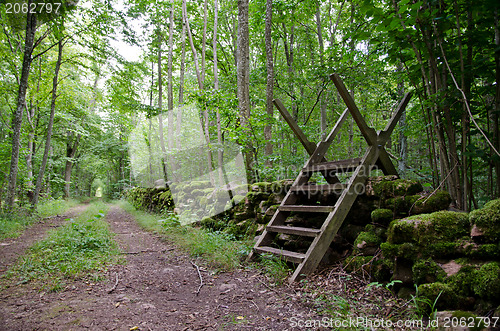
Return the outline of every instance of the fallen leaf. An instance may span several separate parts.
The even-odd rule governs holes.
[[[242,320],[245,318],[242,316],[237,316],[236,319],[238,320]]]

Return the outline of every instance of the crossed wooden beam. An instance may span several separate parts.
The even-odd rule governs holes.
[[[386,175],[398,175],[397,171],[390,159],[389,155],[385,149],[385,144],[389,139],[411,97],[411,92],[405,94],[403,98],[384,130],[378,132],[374,129],[368,126],[349,92],[338,74],[332,74],[330,77],[347,107],[347,110],[343,112],[339,120],[340,124],[345,120],[348,109],[367,143],[371,147],[377,147],[378,151],[378,157],[376,164],[383,172]],[[311,142],[300,128],[279,99],[274,99],[273,102],[298,139],[307,151],[309,155],[313,155],[317,147],[315,143]],[[325,175],[325,179],[331,184],[338,182],[338,178]],[[337,124],[330,134],[328,140],[333,138],[338,132],[339,127]],[[327,161],[323,156],[321,162]]]

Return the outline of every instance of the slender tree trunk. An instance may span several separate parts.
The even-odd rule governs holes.
[[[216,107],[217,134],[218,150],[217,148],[218,170],[218,177],[220,185],[225,184],[223,169],[224,165],[223,160],[222,138],[221,117],[218,105]],[[214,89],[217,94],[219,89],[218,68],[217,47],[217,40],[218,18],[218,0],[214,0],[214,17],[213,46],[214,84]]]
[[[174,153],[171,153],[174,147],[174,115],[173,84],[172,75],[173,67],[172,69],[173,61],[173,43],[174,21],[174,9],[175,5],[172,0],[172,8],[170,12],[169,42],[168,65],[168,131],[167,135],[169,152],[171,152],[170,161],[172,168],[173,177],[176,178],[177,169],[177,165]]]
[[[177,124],[176,129],[176,147],[178,151],[181,147],[181,131],[182,115],[184,104],[184,99],[183,95],[184,91],[185,62],[186,54],[186,49],[185,45],[186,37],[186,26],[184,18],[182,21],[181,48],[181,63],[180,67],[179,90],[179,97],[178,101],[179,105],[179,109],[177,113],[176,124]],[[185,0],[183,0],[183,9],[185,6]],[[179,174],[180,178],[183,177]]]
[[[160,29],[158,29],[158,63],[157,67],[158,71],[158,105],[159,113],[158,117],[159,127],[159,135],[160,145],[162,152],[161,165],[164,178],[165,182],[169,181],[168,180],[167,171],[167,154],[164,137],[163,119],[162,110],[163,112],[162,104],[163,100],[162,75],[162,38]]]
[[[250,140],[250,131],[249,127],[250,109],[249,86],[250,71],[249,60],[249,22],[248,18],[249,12],[249,0],[238,0],[238,32],[237,63],[237,86],[238,104],[240,119],[240,124],[242,128],[242,134],[245,138],[245,153],[244,151],[247,174],[247,178],[249,182],[254,182],[253,166],[253,162],[251,154],[252,148]]]
[[[272,161],[270,158],[273,153],[272,130],[272,123],[274,116],[273,94],[274,82],[274,70],[273,55],[272,32],[272,0],[266,0],[266,12],[265,35],[266,61],[267,74],[266,93],[266,112],[269,119],[268,122],[264,128],[264,138],[266,141],[265,149],[266,161],[266,166],[272,167]]]
[[[316,18],[317,32],[319,48],[320,65],[322,69],[324,65],[324,44],[323,39],[321,17],[320,2],[317,3]],[[321,139],[324,139],[326,137],[327,121],[327,105],[326,100],[325,93],[322,93],[323,88],[321,85],[319,93],[323,94],[321,95],[320,104],[320,121]]]
[[[56,64],[54,73],[52,94],[51,103],[51,110],[48,124],[47,129],[47,134],[44,151],[42,162],[38,175],[35,189],[31,203],[33,208],[35,208],[38,202],[39,196],[42,186],[44,176],[49,154],[51,141],[52,131],[54,119],[56,104],[59,72],[61,66],[62,58],[63,42],[59,39],[58,48],[58,56]]]
[[[77,134],[75,141],[74,142],[72,138],[75,133],[68,131],[67,150],[66,156],[67,158],[65,166],[64,179],[65,181],[64,196],[66,200],[70,197],[70,191],[71,177],[72,169],[74,162],[74,158],[76,154],[79,143],[81,138],[81,134]]]
[[[398,171],[401,176],[404,177],[406,172],[406,168],[408,153],[406,132],[406,111],[404,111],[401,116],[399,121],[399,125],[401,130],[399,137],[399,152],[400,152],[398,164]],[[398,84],[398,93],[401,98],[404,94],[404,83],[402,79]],[[398,69],[401,73],[403,71],[403,67],[401,63],[398,67]]]
[[[493,139],[493,144],[497,150],[500,150],[499,123],[500,103],[500,52],[496,50],[495,55],[496,84],[495,105],[495,112],[492,112],[491,116]],[[496,197],[500,197],[500,161],[497,160],[494,164],[496,179]],[[500,38],[499,17],[498,8],[495,12],[495,43],[497,47],[500,47]],[[493,150],[490,154],[494,155]]]
[[[10,168],[9,178],[8,193],[6,204],[7,204],[7,209],[12,209],[13,207],[16,194],[16,189],[18,168],[20,145],[20,138],[22,122],[23,112],[26,105],[26,94],[28,87],[28,81],[34,44],[34,38],[37,24],[36,15],[32,15],[28,10],[27,17],[25,40],[25,47],[21,72],[21,77],[19,81],[19,86],[17,100],[17,104],[12,127],[13,131],[12,140],[12,148]],[[28,0],[28,9],[33,1]]]

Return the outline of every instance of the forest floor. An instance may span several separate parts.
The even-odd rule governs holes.
[[[55,292],[45,292],[29,283],[20,284],[11,279],[0,278],[0,330],[192,330],[293,330],[292,320],[322,319],[314,310],[301,300],[300,295],[291,287],[270,287],[262,273],[254,268],[240,269],[232,272],[216,273],[210,270],[155,234],[141,229],[131,216],[118,206],[112,206],[105,219],[109,224],[121,249],[124,263],[109,267],[103,281],[93,282],[87,279],[70,280],[62,290]],[[49,229],[63,225],[65,219],[84,210],[85,206],[79,206],[68,211],[66,216],[59,216],[46,219],[27,229],[21,237],[0,243],[0,276],[34,243],[42,238]],[[204,285],[200,287],[200,277]]]

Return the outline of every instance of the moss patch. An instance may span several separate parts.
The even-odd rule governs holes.
[[[389,209],[384,209],[380,208],[382,209],[375,209],[371,214],[371,219],[373,223],[376,223],[386,225],[390,223],[393,219],[393,212]]]
[[[468,214],[446,211],[441,211],[430,214],[417,215],[392,222],[389,228],[388,235],[388,241],[391,243],[397,243],[414,242],[420,245],[425,245],[437,242],[447,242],[454,241],[469,234]]]
[[[446,276],[445,272],[436,262],[431,259],[424,259],[416,261],[412,268],[413,275],[413,279],[416,285],[417,284],[432,283],[437,281],[442,282],[445,280]]]
[[[377,183],[372,184],[373,188],[375,194],[382,197],[393,197],[398,196],[413,195],[423,190],[422,186],[419,182],[411,180],[403,179],[397,179],[395,180],[383,180]]]
[[[489,202],[481,209],[475,210],[471,212],[469,216],[470,224],[473,225],[475,224],[483,233],[486,242],[491,243],[497,243],[500,239],[500,199],[496,199]]]
[[[418,286],[418,295],[421,301],[426,303],[426,308],[430,310],[432,306],[438,309],[456,309],[458,306],[459,300],[458,296],[449,285],[439,282],[424,284]]]
[[[488,300],[492,300],[496,302],[500,301],[500,268],[497,262],[491,262],[493,263],[488,263],[482,266],[477,272],[473,286],[474,293],[480,297]]]

